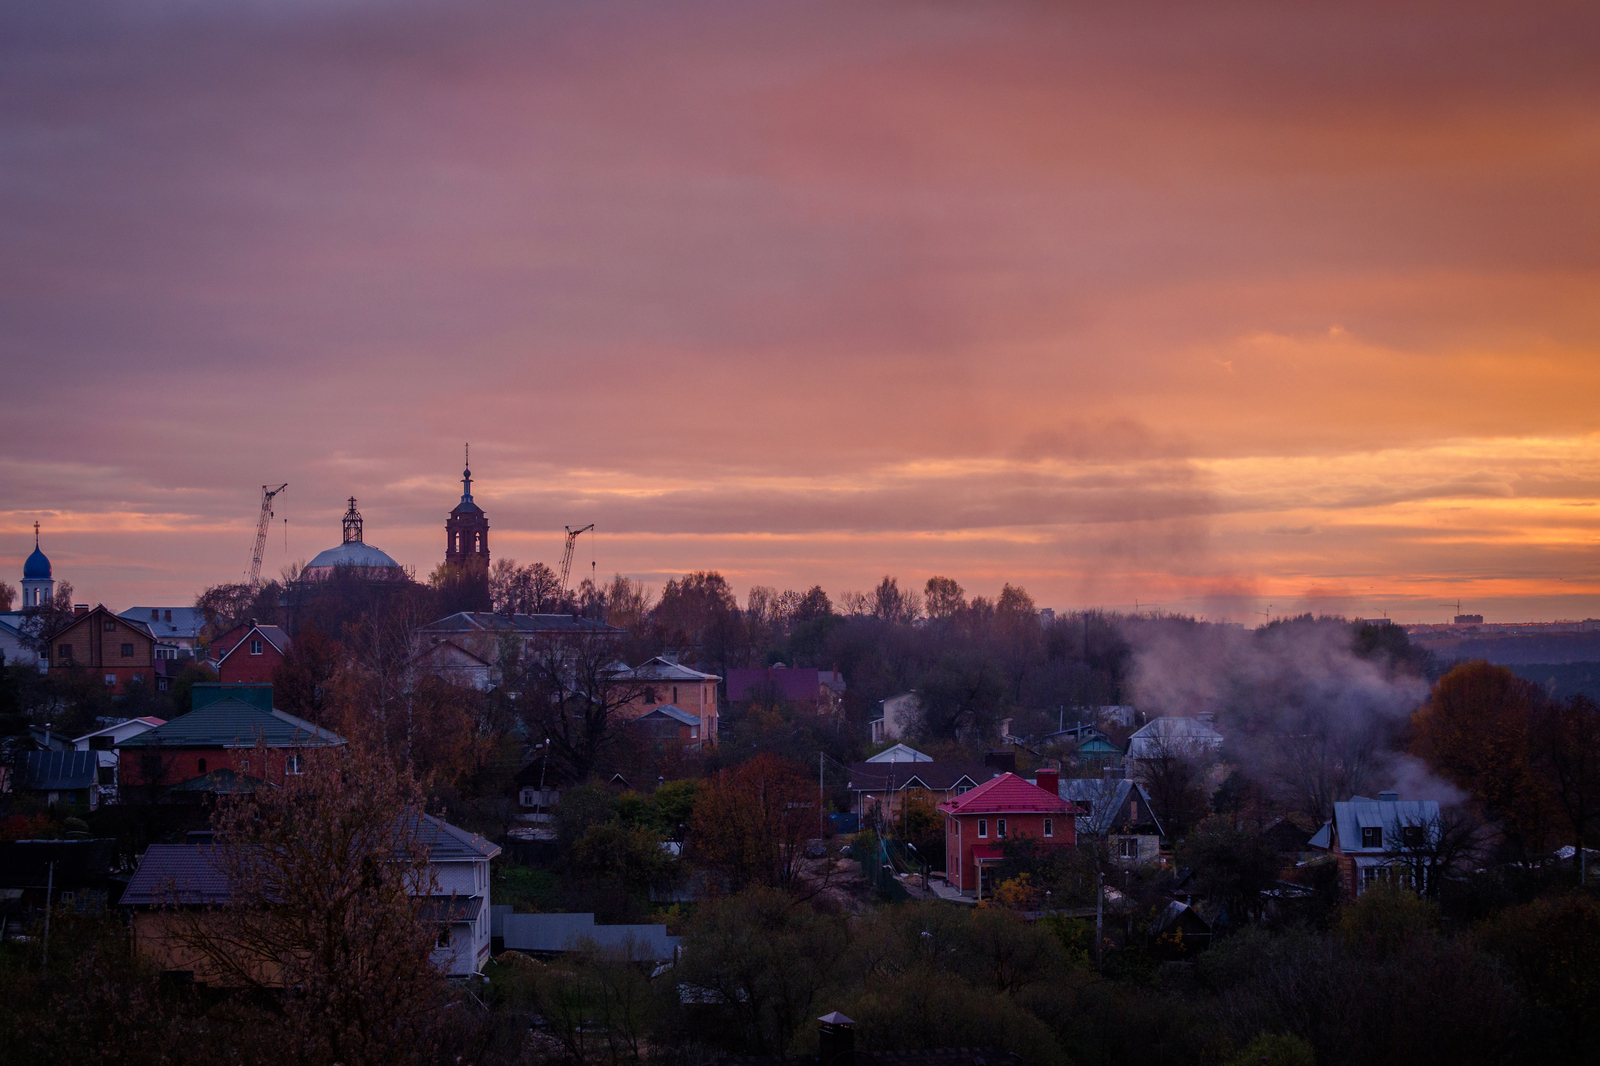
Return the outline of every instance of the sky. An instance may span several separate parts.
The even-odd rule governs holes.
[[[1600,617],[1600,7],[1590,4],[879,2],[100,2],[0,6],[0,352],[8,422],[0,449],[0,578],[16,585],[36,520],[56,573],[87,603],[176,606],[247,569],[263,483],[283,483],[265,571],[336,545],[346,497],[357,496],[369,540],[424,576],[439,562],[467,441],[494,556],[557,563],[565,526],[591,523],[574,568],[662,582],[690,570],[718,569],[734,584],[847,591],[947,574],[978,595],[1021,584],[1040,606],[1181,612],[1245,622],[1306,610],[1443,622],[1460,607],[1494,621]]]

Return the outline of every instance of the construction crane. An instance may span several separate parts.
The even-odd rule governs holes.
[[[564,595],[567,590],[568,582],[574,550],[575,541],[580,534],[594,530],[594,524],[592,523],[579,529],[574,530],[570,526],[564,527],[566,531],[566,540],[560,573],[560,589]]]
[[[287,488],[286,482],[274,489],[266,485],[261,486],[263,494],[260,513],[249,572],[249,586],[254,587],[259,586],[265,546],[269,525],[273,516],[272,505],[273,498]]]

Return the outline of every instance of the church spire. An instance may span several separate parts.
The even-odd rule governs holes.
[[[471,486],[470,453],[470,444],[465,444],[465,467],[463,473],[463,490],[461,502],[466,503],[472,503]]]

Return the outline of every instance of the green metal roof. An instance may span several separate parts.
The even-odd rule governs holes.
[[[248,748],[261,744],[267,747],[309,747],[341,745],[347,742],[342,737],[307,721],[278,710],[267,710],[233,696],[227,696],[122,742],[118,748],[153,746],[172,748]]]

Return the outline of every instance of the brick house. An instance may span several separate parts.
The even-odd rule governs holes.
[[[86,607],[75,608],[74,619],[49,638],[50,668],[51,673],[66,673],[79,668],[86,670],[91,677],[100,679],[117,695],[125,693],[130,684],[155,685],[157,681],[156,640],[147,629],[112,613],[102,604],[90,609]]]
[[[691,750],[698,749],[701,743],[700,732],[701,722],[699,718],[675,706],[665,704],[633,720],[629,725],[642,737],[657,744],[671,744]]]
[[[214,655],[224,639],[229,643],[217,656],[219,680],[223,683],[235,684],[250,683],[271,683],[275,669],[284,662],[290,647],[289,635],[276,625],[252,624],[238,628],[212,645]],[[237,639],[232,635],[238,631]]]
[[[939,805],[946,823],[946,875],[949,884],[964,894],[980,899],[993,892],[992,871],[1003,858],[1004,842],[1028,836],[1043,847],[1072,847],[1076,841],[1075,819],[1080,809],[1060,796],[1056,771],[1039,771],[1037,785],[1007,772]]]
[[[718,686],[721,678],[717,675],[697,671],[662,657],[656,657],[631,670],[619,671],[616,677],[642,686],[639,696],[619,710],[619,716],[628,720],[639,718],[661,707],[672,706],[699,719],[701,743],[715,745],[718,734]]]
[[[1341,894],[1347,899],[1354,899],[1379,880],[1424,891],[1432,864],[1432,849],[1438,845],[1441,827],[1438,801],[1401,801],[1397,792],[1380,792],[1376,800],[1360,796],[1334,804],[1334,816],[1308,841],[1310,847],[1333,855],[1340,873]]]
[[[271,707],[271,685],[202,683],[194,685],[191,712],[118,743],[118,782],[125,796],[133,789],[144,789],[146,798],[163,789],[183,788],[189,791],[224,791],[240,787],[240,780],[281,784],[287,775],[301,773],[302,759],[315,756],[318,751],[345,745],[346,741],[332,732]]]

